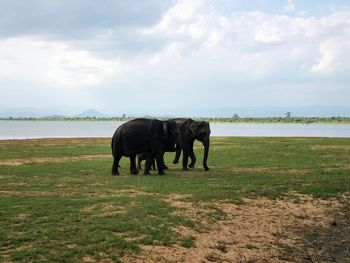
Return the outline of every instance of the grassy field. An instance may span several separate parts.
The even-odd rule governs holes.
[[[166,154],[166,162],[170,168],[165,176],[157,176],[155,171],[151,176],[132,176],[129,172],[129,159],[123,158],[121,162],[121,176],[111,177],[112,160],[109,139],[55,139],[12,141],[0,141],[0,262],[36,262],[40,261],[81,262],[244,262],[282,262],[327,261],[350,262],[350,206],[349,202],[350,184],[350,139],[312,138],[218,138],[212,138],[208,164],[211,171],[205,172],[201,166],[202,146],[196,143],[197,166],[194,171],[183,172],[178,165],[170,164],[174,154]]]

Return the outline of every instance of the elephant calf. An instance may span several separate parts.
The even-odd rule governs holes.
[[[143,160],[147,160],[147,153],[143,153],[141,154],[137,154],[137,169],[142,170],[142,165],[141,165]],[[153,170],[156,170],[156,167],[154,157],[152,161],[152,166]]]

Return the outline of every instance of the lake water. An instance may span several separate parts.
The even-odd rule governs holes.
[[[14,121],[16,120],[8,121],[0,121],[0,139],[15,139],[65,137],[112,137],[115,129],[125,122],[115,121]],[[219,123],[211,123],[211,136],[256,136],[279,137],[345,137],[350,138],[350,124],[341,125],[317,124],[241,124]]]

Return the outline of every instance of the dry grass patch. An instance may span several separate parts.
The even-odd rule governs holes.
[[[19,165],[31,163],[62,163],[70,161],[89,160],[93,160],[106,159],[111,158],[111,154],[100,154],[96,155],[84,155],[76,156],[56,157],[36,157],[17,159],[8,159],[0,160],[0,165]]]
[[[82,262],[90,263],[99,262],[92,257],[92,256],[87,255],[83,257]]]
[[[324,168],[324,171],[328,172],[338,169],[342,169],[349,170],[350,168],[350,164],[334,164],[334,166],[330,167],[328,167]]]
[[[278,172],[283,174],[292,175],[302,175],[311,172],[311,169],[303,168],[285,168],[283,169],[279,167],[261,167],[257,166],[259,167],[236,167],[223,170],[225,171],[241,173],[255,173],[274,172]]]
[[[293,194],[293,198],[297,198],[299,202],[294,202],[289,198],[274,200],[264,198],[254,199],[245,199],[245,205],[238,205],[222,202],[200,203],[193,203],[184,201],[187,196],[174,195],[166,199],[170,205],[181,209],[175,213],[198,222],[201,227],[194,229],[183,226],[175,230],[182,238],[194,237],[196,246],[192,248],[186,248],[178,244],[166,247],[154,245],[141,245],[143,253],[134,257],[130,255],[123,259],[127,262],[252,262],[283,262],[283,247],[297,247],[304,242],[300,233],[304,229],[317,226],[322,227],[329,225],[332,221],[331,212],[340,207],[339,203],[334,200],[326,201],[303,195]],[[224,215],[213,221],[210,215],[219,210]]]
[[[16,218],[20,220],[25,220],[29,218],[30,216],[30,214],[20,213],[22,214],[17,214]]]
[[[107,216],[116,215],[124,213],[127,213],[127,209],[125,207],[117,205],[113,203],[109,202],[103,202],[89,206],[86,207],[82,209],[81,210],[82,213],[86,213],[88,214],[93,213],[96,208],[98,211],[98,216]]]
[[[211,151],[217,152],[219,151],[221,152],[223,150],[232,149],[233,147],[229,145],[214,145],[211,147]],[[241,149],[244,147],[236,147]]]
[[[0,145],[18,145],[18,144],[22,145],[27,143],[28,144],[41,144],[45,141],[45,146],[62,145],[81,144],[87,144],[92,142],[96,144],[97,143],[104,144],[109,141],[110,141],[110,138],[101,138],[96,137],[92,138],[52,138],[32,139],[24,139],[4,140],[0,140]]]
[[[49,195],[45,192],[35,191],[25,191],[7,190],[0,190],[0,194],[12,196],[38,196]]]
[[[313,145],[312,147],[311,145],[311,150],[350,150],[350,145],[326,145],[328,146],[322,145]]]
[[[127,189],[118,189],[111,191],[112,190],[106,191],[102,193],[98,191],[84,194],[84,196],[96,198],[108,198],[122,196],[134,197],[142,195],[157,195],[153,193],[149,193],[137,190]]]

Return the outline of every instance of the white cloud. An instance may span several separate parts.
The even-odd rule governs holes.
[[[179,21],[188,21],[192,19],[196,14],[199,10],[205,6],[205,1],[203,0],[190,0],[192,1],[184,0],[178,0],[177,3],[166,12],[161,21],[157,26],[160,29],[166,29],[174,23],[178,22]]]
[[[317,17],[309,16],[305,13],[293,16],[288,13],[268,13],[260,11],[224,13],[217,9],[215,5],[216,1],[200,0],[192,1],[182,0],[175,2],[174,6],[167,10],[156,24],[116,30],[108,28],[103,36],[99,35],[81,42],[49,41],[44,38],[11,38],[0,42],[0,79],[11,77],[40,83],[43,88],[49,85],[69,90],[84,90],[80,87],[87,87],[94,91],[91,101],[100,100],[102,106],[106,100],[111,105],[130,105],[130,101],[143,107],[148,105],[192,103],[200,97],[203,103],[213,103],[213,96],[225,106],[235,103],[248,103],[259,102],[261,96],[270,92],[281,97],[279,103],[288,102],[289,96],[280,95],[314,85],[315,89],[306,88],[304,93],[295,94],[295,101],[302,101],[300,96],[315,97],[320,78],[339,78],[339,82],[350,79],[343,73],[350,69],[350,11],[334,11],[328,15]],[[286,7],[289,12],[296,11],[292,1],[288,1]],[[173,94],[171,101],[167,100],[168,94]],[[113,103],[114,97],[118,97],[118,104]],[[77,101],[82,93],[77,93]],[[271,86],[280,91],[271,90]]]
[[[331,44],[321,44],[320,48],[318,43],[329,43],[343,42],[343,45],[337,45],[338,49],[345,50],[347,45],[345,40],[350,38],[350,11],[341,11],[333,13],[328,16],[319,18],[281,15],[258,12],[240,12],[234,13],[229,17],[218,14],[210,4],[204,5],[201,1],[202,5],[194,5],[201,10],[195,13],[193,5],[190,14],[181,20],[172,20],[169,16],[170,11],[165,15],[160,23],[152,28],[147,33],[159,37],[164,37],[169,42],[164,49],[153,54],[151,60],[153,64],[167,63],[173,59],[182,59],[182,63],[190,58],[194,68],[197,67],[196,58],[200,64],[204,62],[199,58],[207,58],[208,62],[213,56],[215,60],[210,62],[214,71],[225,70],[221,67],[229,68],[234,72],[239,72],[241,76],[254,75],[262,77],[286,70],[294,70],[286,74],[303,75],[307,74],[307,67],[315,72],[337,71],[341,67],[334,67],[340,58]],[[315,61],[318,56],[317,50],[320,49],[321,57],[315,65]],[[343,69],[350,62],[342,61]],[[217,65],[214,61],[220,61]],[[191,32],[194,28],[195,33]]]
[[[105,77],[115,72],[118,67],[118,61],[105,60],[98,57],[85,50],[81,50],[70,47],[67,43],[55,41],[48,41],[29,38],[10,38],[0,42],[0,75],[10,78],[16,78],[48,84],[63,88],[68,87],[78,87],[90,85],[96,85],[102,82]]]
[[[192,74],[186,75],[187,80],[194,79],[198,72],[203,72],[207,76],[224,76],[232,81],[271,78],[274,74],[303,75],[307,74],[307,69],[315,73],[334,73],[343,68],[347,68],[347,60],[338,61],[344,56],[347,45],[344,39],[348,39],[350,34],[350,12],[340,11],[318,19],[314,17],[297,17],[259,12],[236,12],[227,17],[217,12],[211,2],[200,0],[194,1],[180,1],[165,13],[159,23],[154,26],[136,31],[140,38],[144,36],[164,43],[162,49],[149,53],[140,53],[128,58],[108,60],[86,50],[75,48],[65,42],[40,40],[27,38],[13,38],[0,42],[2,57],[12,53],[13,58],[12,62],[2,58],[0,66],[3,70],[1,74],[15,74],[29,79],[35,75],[39,79],[54,83],[62,87],[75,87],[99,85],[103,85],[106,78],[121,79],[124,83],[128,83],[129,74],[133,76],[133,81],[139,77],[141,83],[146,74],[139,74],[143,71],[151,75],[153,70],[163,71],[164,78],[176,73],[178,64]],[[36,61],[36,68],[31,67],[32,62]],[[344,42],[341,46],[338,42]]]
[[[350,54],[350,41],[339,42],[334,40],[328,40],[320,44],[319,50],[320,56],[317,60],[315,64],[311,68],[313,72],[321,74],[328,74],[333,73],[337,71],[348,71],[349,73],[350,68],[350,64],[347,58],[347,55]]]
[[[287,0],[287,1],[284,7],[283,8],[283,12],[288,13],[295,11],[295,6],[293,0]]]
[[[97,85],[103,82],[104,78],[116,72],[118,68],[118,62],[114,60],[105,60],[95,56],[84,50],[77,50],[71,49],[67,46],[58,44],[54,44],[49,61],[48,78],[56,81],[64,85],[71,86]]]

